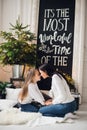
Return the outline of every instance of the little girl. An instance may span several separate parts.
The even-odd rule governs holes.
[[[31,103],[34,101],[38,102],[43,105],[44,105],[44,102],[45,100],[37,85],[37,81],[41,80],[40,79],[40,74],[38,70],[33,68],[29,70],[27,76],[25,80],[25,83],[23,87],[22,88],[21,92],[20,92],[18,100],[20,104],[21,110],[21,111],[30,112],[38,112],[38,108]]]

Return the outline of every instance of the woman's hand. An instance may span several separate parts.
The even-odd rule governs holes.
[[[45,105],[51,105],[52,103],[52,99],[48,99],[50,100],[45,101]]]

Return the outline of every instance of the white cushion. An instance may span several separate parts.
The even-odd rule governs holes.
[[[0,99],[0,110],[4,110],[10,108],[11,108],[18,103],[17,102],[17,101],[6,99]]]
[[[6,88],[6,99],[8,99],[18,101],[18,97],[19,93],[21,90],[21,88],[14,89],[12,88]]]

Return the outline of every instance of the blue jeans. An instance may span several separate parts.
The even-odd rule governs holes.
[[[65,115],[66,114],[70,112],[74,112],[76,109],[76,101],[75,100],[70,103],[60,104],[54,104],[42,107],[39,109],[39,112],[42,113],[43,116],[47,116],[58,117],[64,117]]]
[[[37,108],[29,103],[27,104],[20,104],[21,111],[28,112],[38,112],[38,108]]]

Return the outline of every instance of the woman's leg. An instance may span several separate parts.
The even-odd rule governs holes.
[[[38,112],[38,108],[37,108],[34,106],[30,104],[21,104],[20,108],[21,106],[21,111],[28,112]]]
[[[42,113],[43,116],[47,116],[58,117],[56,116],[60,117],[63,117],[64,115],[63,111],[62,110],[64,109],[63,104],[57,104],[55,105],[50,105],[42,107],[39,109],[39,112]]]
[[[40,114],[41,112],[43,116],[52,116],[55,117],[53,116],[60,117],[64,117],[65,115],[66,114],[70,112],[74,112],[76,107],[76,103],[73,101],[74,102],[63,104],[58,104],[46,106],[40,108],[39,110]]]

